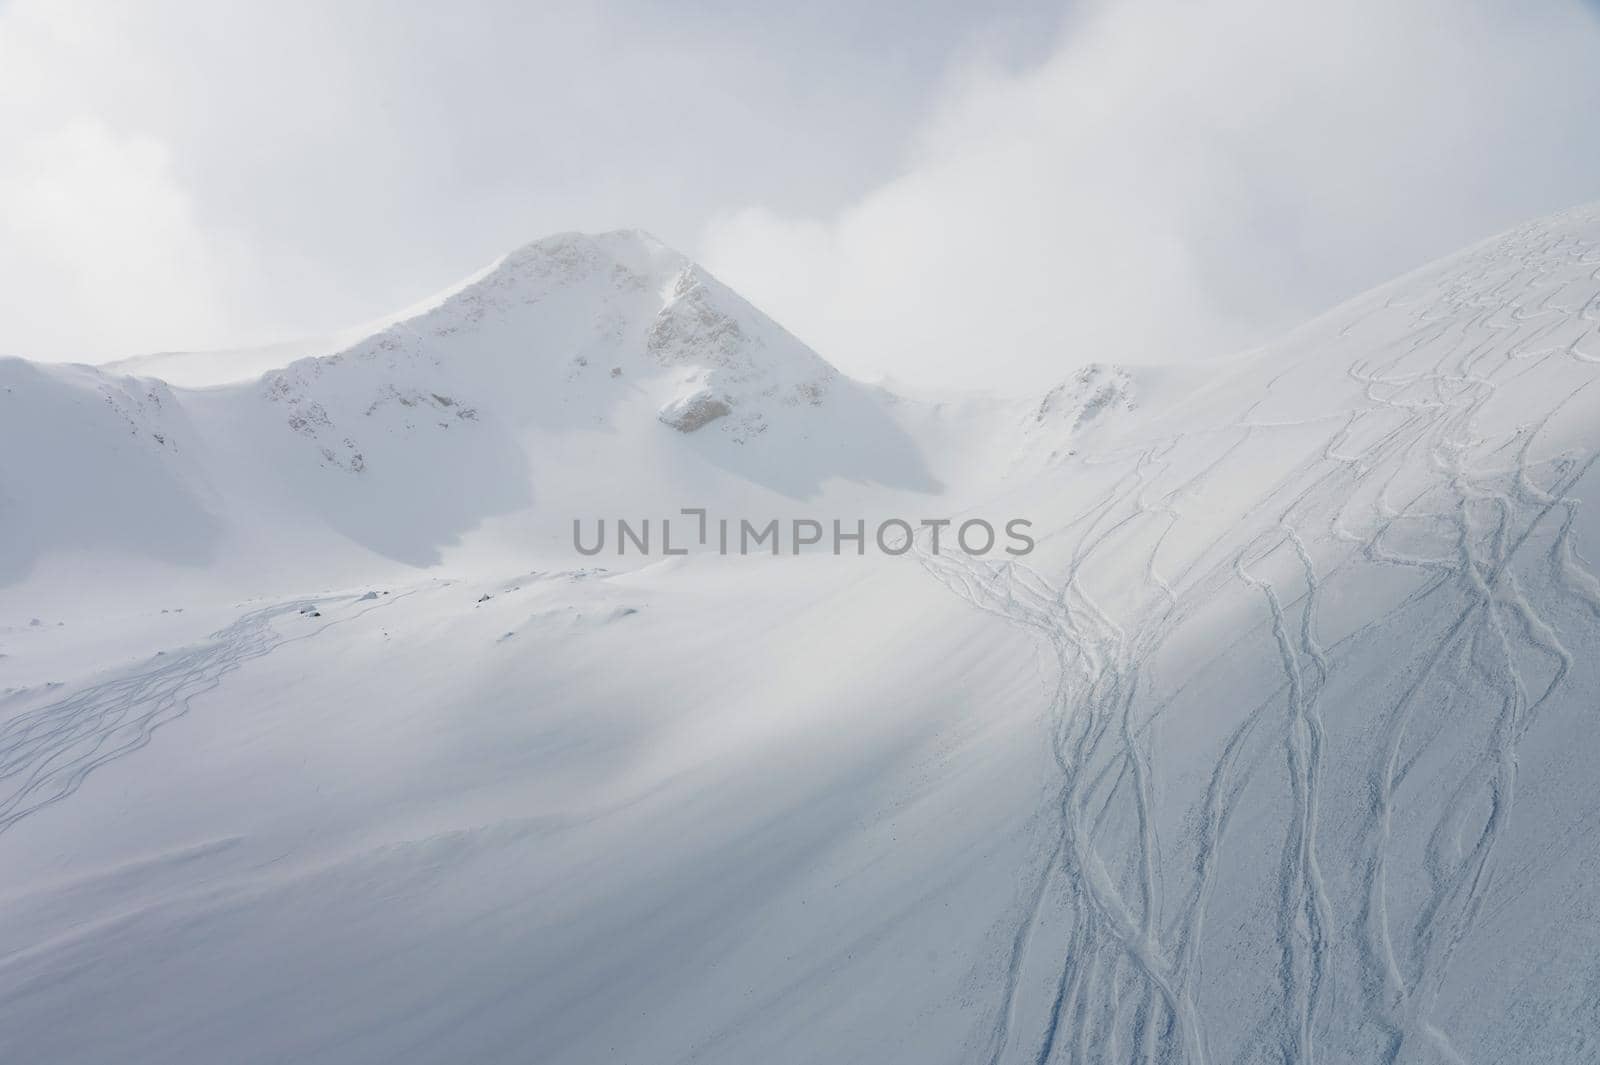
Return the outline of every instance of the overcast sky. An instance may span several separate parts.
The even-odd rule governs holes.
[[[701,260],[849,372],[935,386],[1037,387],[1090,360],[1188,361],[1254,343],[1362,289],[1524,218],[1600,197],[1600,19],[1591,0],[1246,0],[984,5],[963,2],[651,3],[144,2],[137,4],[0,0],[0,353],[92,361],[148,351],[246,345],[335,330],[413,303],[514,246],[553,231],[641,225]]]

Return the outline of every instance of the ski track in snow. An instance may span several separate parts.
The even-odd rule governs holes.
[[[1045,715],[1059,775],[1052,856],[1018,918],[991,1031],[982,1037],[984,1062],[1195,1062],[1218,1060],[1464,1060],[1435,1011],[1455,953],[1472,932],[1495,876],[1495,855],[1513,820],[1518,742],[1568,677],[1572,618],[1600,619],[1600,586],[1570,541],[1579,501],[1570,495],[1598,453],[1532,456],[1550,422],[1591,386],[1559,377],[1600,358],[1600,248],[1536,222],[1476,251],[1420,292],[1369,302],[1364,315],[1410,313],[1413,329],[1400,343],[1362,350],[1357,319],[1344,329],[1360,403],[1318,418],[1255,419],[1303,359],[1282,370],[1263,398],[1217,432],[1175,435],[1134,450],[1079,460],[1127,467],[1120,480],[1061,534],[1071,546],[1061,572],[916,548],[924,568],[957,595],[1042,637],[1059,667],[1060,683]],[[1181,692],[1152,685],[1152,657],[1198,609],[1228,592],[1249,594],[1281,659],[1282,684],[1236,723],[1190,816],[1192,867],[1166,861],[1156,831],[1151,726]],[[1249,1032],[1202,1008],[1201,970],[1208,918],[1240,796],[1253,771],[1243,752],[1263,734],[1281,733],[1288,791],[1276,896],[1279,962],[1264,991],[1277,1000],[1269,1022]],[[1405,665],[1394,697],[1371,709],[1368,804],[1354,814],[1360,845],[1359,894],[1333,897],[1318,855],[1325,799],[1324,695],[1351,647],[1413,617],[1450,618],[1442,632],[1392,656]],[[1425,757],[1430,736],[1414,733],[1420,706],[1444,690],[1463,731],[1479,727],[1489,737],[1442,806],[1430,807],[1420,909],[1409,922],[1392,910],[1396,819],[1425,813],[1401,795],[1408,776]],[[1325,423],[1331,434],[1210,547],[1163,565],[1169,533],[1184,525],[1184,503],[1226,482],[1231,459],[1287,430],[1302,432]],[[1318,635],[1319,597],[1330,578],[1360,571],[1400,573],[1418,583],[1396,607],[1331,644]],[[1090,593],[1095,566],[1149,544],[1133,606],[1114,614]],[[1538,424],[1489,428],[1483,413],[1502,388],[1528,387],[1555,398]],[[1071,925],[1064,942],[1041,942],[1042,911],[1050,899],[1066,899]],[[1025,995],[1022,971],[1048,956],[1057,976],[1053,995]],[[1163,877],[1186,883],[1177,913],[1160,913]],[[1339,1050],[1322,1051],[1336,994]]]
[[[346,617],[326,620],[311,631],[287,638],[273,626],[279,618],[335,604],[360,601],[357,595],[301,599],[253,610],[203,643],[164,655],[65,697],[0,723],[0,835],[28,816],[70,797],[95,769],[147,746],[158,728],[186,714],[194,698],[217,688],[226,674],[284,644],[313,637],[322,631],[405,597],[402,592]]]

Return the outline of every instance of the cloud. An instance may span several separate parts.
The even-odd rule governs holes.
[[[1052,47],[1059,16],[1044,0],[1016,0],[999,24],[958,3],[873,8],[844,36],[845,0],[781,9],[710,3],[697,18],[654,0],[469,1],[453,7],[297,0],[216,5],[196,1],[0,0],[0,294],[0,351],[49,358],[99,358],[158,348],[227,346],[328,331],[409,305],[523,241],[560,229],[641,225],[680,243],[850,371],[942,384],[1031,388],[1091,359],[1189,359],[1251,343],[1365,287],[1519,219],[1599,195],[1600,32],[1582,0],[1348,0],[1342,3],[1140,0],[1078,6]],[[965,63],[938,89],[950,55],[1006,57]]]
[[[174,182],[164,146],[146,137],[118,135],[92,120],[81,120],[16,146],[9,165],[0,171],[0,242],[9,252],[0,261],[0,286],[14,315],[13,342],[25,345],[20,353],[71,360],[100,352],[160,349],[181,335],[199,343],[224,335],[227,321],[215,280],[219,275],[212,244],[196,223],[185,195]]]
[[[324,333],[411,305],[520,244],[558,230],[641,226],[686,245],[715,213],[756,195],[779,211],[829,212],[892,171],[903,130],[941,76],[948,56],[977,39],[1003,53],[1036,55],[1034,25],[1054,25],[1053,0],[1015,0],[1007,20],[950,0],[906,11],[833,0],[790,6],[653,0],[464,0],[450,5],[308,0],[142,0],[0,0],[0,283],[10,315],[0,315],[0,350],[48,358],[105,358],[155,347],[213,347]]]
[[[18,3],[0,11],[0,209],[0,293],[8,310],[1,353],[56,359],[88,359],[162,348],[184,340],[197,345],[231,336],[236,325],[220,278],[239,274],[238,250],[200,224],[163,141],[135,128],[113,128],[71,93],[52,91],[56,64],[118,71],[112,28],[73,6]]]
[[[1135,0],[1091,8],[1069,23],[1052,56],[1024,72],[967,69],[919,132],[902,173],[836,214],[805,218],[757,205],[724,213],[707,228],[700,247],[708,266],[849,371],[941,386],[1037,387],[1088,361],[1187,361],[1255,343],[1349,295],[1523,218],[1600,196],[1600,143],[1587,134],[1600,107],[1600,24],[1579,0],[1511,5],[1485,0],[1359,0],[1338,4],[1229,0],[1208,4]]]

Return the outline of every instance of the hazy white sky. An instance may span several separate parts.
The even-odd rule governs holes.
[[[331,330],[410,304],[518,244],[555,230],[640,225],[695,255],[848,371],[933,384],[1032,388],[1090,360],[1189,360],[1254,342],[1363,288],[1528,216],[1600,197],[1600,21],[1590,0],[1241,0],[989,5],[963,3],[597,3],[61,2],[0,2],[0,353],[88,361],[152,350],[248,344]]]

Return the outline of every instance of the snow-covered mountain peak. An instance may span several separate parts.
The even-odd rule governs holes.
[[[526,243],[503,256],[475,281],[456,294],[456,299],[476,290],[479,294],[493,292],[516,299],[537,300],[563,288],[595,284],[622,292],[657,288],[690,264],[687,258],[644,231],[631,229],[592,233],[572,231],[554,234]]]
[[[643,232],[627,230],[593,235],[566,232],[525,245],[437,304],[331,355],[305,359],[265,375],[259,386],[264,396],[291,409],[285,418],[298,432],[330,430],[338,446],[319,441],[358,473],[359,425],[395,405],[414,410],[432,406],[442,427],[490,409],[515,424],[609,424],[647,399],[655,420],[686,434],[712,426],[739,444],[768,431],[777,410],[821,405],[839,375],[824,360],[691,260]],[[410,428],[416,420],[402,410],[399,420]]]
[[[329,528],[386,558],[425,564],[494,517],[521,522],[519,537],[554,540],[558,515],[685,499],[814,498],[832,483],[934,490],[924,447],[881,392],[855,383],[690,259],[640,231],[559,234],[519,247],[462,284],[373,330],[245,379],[199,391],[155,385],[160,358],[140,365],[138,378],[85,366],[16,374],[17,404],[68,407],[111,434],[126,432],[128,396],[163,395],[163,424],[134,435],[139,449],[72,450],[53,480],[65,485],[123,481],[177,501],[149,519],[153,532],[126,546],[139,555],[176,538],[177,523],[211,530],[195,557],[283,555],[263,530],[285,522],[301,536]],[[81,518],[38,478],[9,476],[0,462],[0,506],[9,492],[39,531],[0,546],[0,580],[26,572]],[[0,425],[0,447],[29,448],[21,421]],[[598,467],[633,470],[623,478],[598,481],[586,472]],[[116,529],[103,529],[98,540],[119,543]],[[231,516],[201,524],[195,514]]]

